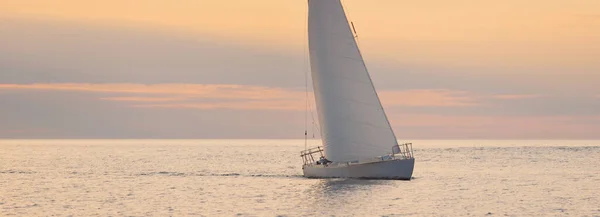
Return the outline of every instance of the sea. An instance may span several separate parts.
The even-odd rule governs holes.
[[[305,146],[305,140],[0,140],[0,216],[600,216],[600,141],[588,140],[418,140],[412,141],[416,162],[413,180],[309,179],[302,176],[300,152]],[[309,140],[307,146],[319,146],[319,141]]]

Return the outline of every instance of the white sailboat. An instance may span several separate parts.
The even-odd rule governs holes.
[[[316,178],[356,178],[379,179],[396,179],[407,180],[411,179],[415,163],[411,142],[399,145],[375,89],[357,44],[356,39],[347,18],[340,0],[308,0],[308,35],[311,72],[323,147],[307,149],[300,153],[304,163],[302,168],[305,177]]]

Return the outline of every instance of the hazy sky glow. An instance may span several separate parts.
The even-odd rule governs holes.
[[[138,1],[10,0],[1,2],[0,13],[0,138],[302,138],[304,129],[304,71],[308,68],[305,47],[306,1],[255,0],[219,1],[178,0],[169,2],[154,0]],[[399,138],[581,139],[600,138],[600,0],[535,0],[479,1],[471,0],[377,1],[345,0],[344,4],[359,32],[360,45],[391,122]]]

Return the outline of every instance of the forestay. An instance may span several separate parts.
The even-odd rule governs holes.
[[[367,70],[342,6],[340,0],[309,0],[309,9],[308,26],[310,59],[313,83],[323,142],[326,157],[330,160],[336,162],[346,162],[379,156],[391,152],[392,147],[397,144],[396,138],[383,109]]]

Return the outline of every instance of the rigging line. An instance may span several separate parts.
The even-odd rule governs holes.
[[[306,103],[305,110],[305,125],[304,140],[305,150],[307,150],[308,142],[307,143],[308,113],[309,106],[308,91],[308,84],[307,55],[308,28],[308,4],[306,4],[305,9],[304,29],[303,33],[304,37],[303,42],[303,56],[302,71],[304,72],[305,82],[305,99]]]
[[[309,103],[309,108],[311,112],[310,112],[312,120],[313,128],[313,139],[314,137],[314,130],[315,126],[320,135],[321,132],[320,129],[318,125],[316,125],[316,123],[313,110],[312,105],[312,103]]]

